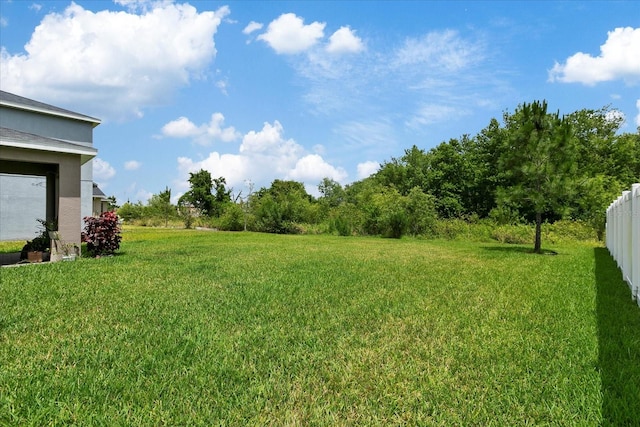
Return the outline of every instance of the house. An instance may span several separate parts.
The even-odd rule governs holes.
[[[93,202],[92,207],[93,211],[92,215],[98,217],[103,213],[109,210],[110,206],[110,200],[106,197],[105,193],[101,190],[95,182],[93,184]]]
[[[98,154],[93,145],[93,129],[102,122],[97,119],[0,90],[0,240],[32,239],[39,227],[36,219],[57,220],[59,235],[66,242],[80,244],[83,217],[93,215],[93,172],[91,160]]]

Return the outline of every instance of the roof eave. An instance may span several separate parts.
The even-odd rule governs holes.
[[[94,148],[86,147],[78,145],[77,148],[73,147],[56,147],[54,148],[45,144],[33,143],[29,143],[7,140],[0,140],[0,146],[31,150],[78,155],[81,157],[81,164],[84,164],[90,160],[97,156],[98,151]]]

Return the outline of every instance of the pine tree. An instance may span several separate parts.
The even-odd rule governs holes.
[[[571,124],[557,113],[547,113],[547,101],[536,101],[530,104],[525,103],[518,107],[513,115],[504,114],[507,134],[500,158],[501,167],[505,172],[508,184],[499,190],[499,197],[504,201],[520,203],[522,208],[531,210],[535,215],[536,230],[535,235],[534,252],[541,253],[541,228],[544,213],[560,207],[570,194],[575,171],[576,145]]]

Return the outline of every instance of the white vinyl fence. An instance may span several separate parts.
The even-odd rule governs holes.
[[[631,191],[625,191],[608,207],[606,215],[606,244],[609,251],[617,263],[622,272],[623,278],[629,285],[633,299],[637,301],[640,307],[640,183],[632,185]]]

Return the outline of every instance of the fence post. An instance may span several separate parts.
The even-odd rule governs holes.
[[[622,234],[621,238],[622,246],[622,264],[621,266],[623,275],[623,279],[627,282],[633,298],[635,300],[634,288],[631,279],[631,266],[632,244],[631,236],[632,228],[632,220],[631,191],[623,191],[622,196],[622,219],[621,223],[622,227]]]
[[[630,276],[633,288],[633,295],[640,307],[640,183],[632,185],[631,193],[630,197],[631,201],[631,246],[632,244],[630,261],[631,269]]]

